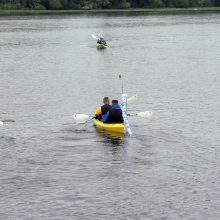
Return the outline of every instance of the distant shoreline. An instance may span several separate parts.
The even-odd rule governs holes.
[[[38,15],[61,15],[82,14],[101,14],[116,13],[127,14],[131,13],[154,14],[177,14],[198,13],[215,13],[220,12],[220,7],[205,7],[201,8],[169,8],[149,9],[104,9],[84,10],[38,10],[22,9],[12,10],[0,9],[0,16],[19,16]]]

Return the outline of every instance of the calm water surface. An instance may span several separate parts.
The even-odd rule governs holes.
[[[216,220],[220,218],[220,89],[220,14],[208,14],[206,15],[140,16],[88,16],[84,15],[44,17],[5,17],[0,19],[0,116],[10,115],[16,118],[16,124],[7,124],[0,128],[0,219],[67,219],[120,219],[181,219]],[[139,100],[128,108],[133,111],[153,110],[155,116],[150,120],[142,120],[138,118],[131,118],[130,122],[134,134],[133,138],[118,138],[99,132],[90,124],[77,126],[73,124],[72,115],[76,113],[93,113],[103,97],[120,98],[121,88],[117,73],[123,73],[125,91],[130,95],[138,94]],[[97,52],[94,40],[90,37],[92,33],[104,35],[113,48]]]

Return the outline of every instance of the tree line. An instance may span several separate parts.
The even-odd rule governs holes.
[[[24,8],[33,9],[46,9],[50,10],[59,9],[114,9],[139,8],[178,8],[199,7],[203,7],[220,6],[220,0],[0,0],[0,9],[20,9]]]

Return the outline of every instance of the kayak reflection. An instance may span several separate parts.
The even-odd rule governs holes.
[[[104,149],[109,150],[109,148],[113,156],[114,154],[114,159],[111,161],[114,163],[125,163],[128,159],[127,142],[124,134],[120,133],[116,133],[102,130],[103,129],[96,128],[96,134],[99,142],[103,142],[106,147],[108,147]]]
[[[125,137],[124,133],[120,133],[109,131],[104,130],[97,127],[96,128],[95,127],[97,136],[104,138],[106,142],[110,142],[110,143],[115,145],[119,145],[123,143],[124,143],[124,137]]]

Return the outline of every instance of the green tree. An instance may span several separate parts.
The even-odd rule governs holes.
[[[220,0],[213,0],[213,2],[212,2],[214,6],[218,6],[219,8],[220,4]]]
[[[28,8],[34,9],[35,8],[40,8],[43,6],[40,4],[40,0],[24,0],[26,1],[21,1],[22,5],[23,5]]]
[[[60,4],[60,0],[41,0],[40,4],[41,3],[46,9],[52,10],[57,9],[61,9],[62,7],[61,2]]]
[[[122,8],[151,8],[174,7],[178,8],[193,7],[201,7],[216,6],[220,6],[220,0],[0,0],[0,8],[6,9],[27,8],[35,9],[39,8],[54,9],[81,9],[112,8],[119,9]]]
[[[112,8],[121,9],[125,8],[129,8],[130,6],[130,2],[129,2],[126,0],[110,0],[110,2],[112,6]]]
[[[165,6],[163,1],[161,0],[148,0],[149,7],[152,8],[161,8]]]
[[[172,0],[173,7],[178,8],[184,8],[189,7],[188,0]]]
[[[94,8],[111,8],[111,4],[110,0],[91,0],[93,7]]]

